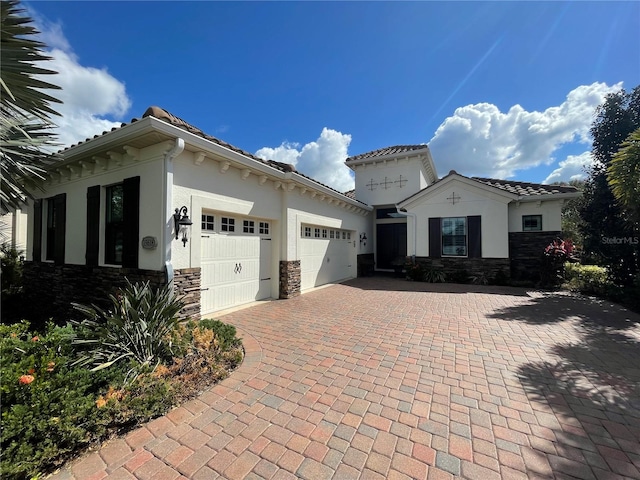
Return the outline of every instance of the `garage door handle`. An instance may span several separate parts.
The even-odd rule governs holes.
[[[200,291],[207,291],[210,289],[208,288],[201,288]]]
[[[242,268],[242,267],[241,263],[236,263],[235,267],[234,272],[235,273],[237,274],[241,272]]]

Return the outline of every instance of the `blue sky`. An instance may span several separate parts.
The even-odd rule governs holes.
[[[640,2],[313,2],[42,2],[26,3],[54,59],[49,66],[61,72],[54,81],[63,86],[61,118],[57,119],[61,141],[68,144],[102,131],[113,124],[141,116],[149,105],[158,105],[207,132],[252,153],[296,164],[298,170],[343,191],[351,187],[352,180],[343,162],[345,157],[392,145],[429,143],[440,177],[454,167],[459,173],[540,182],[578,178],[590,161],[588,132],[594,109],[606,95],[622,87],[628,90],[640,84]]]

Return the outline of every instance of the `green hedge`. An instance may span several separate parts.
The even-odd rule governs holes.
[[[608,294],[611,289],[612,284],[609,279],[608,272],[606,268],[594,265],[583,265],[576,263],[571,263],[567,262],[564,267],[565,287],[571,290],[587,294],[602,295]]]

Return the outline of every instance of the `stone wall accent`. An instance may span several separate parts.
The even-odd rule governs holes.
[[[280,261],[280,283],[279,299],[288,299],[300,295],[301,289],[301,264],[300,260],[295,260],[291,261]]]
[[[480,258],[448,257],[434,258],[426,257],[416,257],[416,262],[424,264],[430,268],[435,268],[443,270],[447,276],[455,278],[455,275],[464,270],[470,277],[482,275],[488,278],[494,277],[501,271],[508,279],[510,270],[510,260],[507,258]],[[410,261],[410,257],[408,257],[407,261]]]
[[[115,293],[118,288],[125,286],[125,277],[133,283],[148,281],[152,287],[156,288],[166,284],[166,275],[164,271],[160,271],[125,268],[103,267],[92,267],[80,265],[56,265],[46,262],[25,262],[23,277],[25,305],[24,310],[25,318],[40,320],[51,318],[59,322],[81,318],[70,303],[94,304],[105,309],[111,305],[108,295]],[[200,269],[184,269],[175,271],[175,285],[178,292],[187,294],[187,304],[180,314],[183,319],[193,312],[200,313]]]
[[[357,255],[357,277],[369,276],[373,276],[375,268],[375,261],[373,252],[366,254],[361,254]]]
[[[541,260],[545,247],[558,238],[562,236],[562,231],[553,231],[541,232],[538,231],[534,232],[509,232],[509,255],[511,259],[511,274],[512,278],[517,280],[540,281],[540,276]]]
[[[184,308],[180,311],[180,318],[185,319],[190,318],[194,320],[200,319],[201,303],[201,268],[187,268],[185,269],[178,269],[174,271],[174,290],[179,296],[183,296],[182,300],[185,304]]]

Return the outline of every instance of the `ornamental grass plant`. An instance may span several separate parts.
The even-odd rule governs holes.
[[[84,321],[62,327],[49,323],[43,331],[34,332],[26,321],[12,325],[0,325],[0,364],[2,407],[0,478],[13,479],[33,478],[50,472],[92,445],[166,412],[172,407],[226,377],[243,359],[242,345],[234,327],[215,320],[180,322],[176,319],[180,303],[166,288],[154,292],[147,284],[128,285],[111,298],[113,306],[108,312],[88,306],[81,309],[89,315]]]

